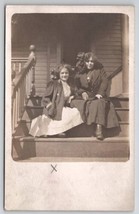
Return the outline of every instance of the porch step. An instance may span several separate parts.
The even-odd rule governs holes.
[[[68,131],[67,130],[67,135],[70,137],[88,137],[95,136],[95,132],[96,128],[95,125],[90,125],[82,124],[78,126],[73,128]],[[121,121],[123,122],[119,122],[119,125],[121,126],[118,127],[106,129],[107,128],[103,128],[103,133],[105,138],[114,137],[118,136],[121,137],[125,137],[129,135],[129,123],[125,121]]]
[[[23,119],[32,119],[42,114],[43,112],[43,107],[39,106],[26,106],[25,109],[26,111],[23,116]],[[128,123],[129,119],[129,109],[127,108],[116,107],[115,109],[118,117],[119,121],[127,121]]]
[[[31,120],[36,117],[42,114],[43,110],[43,106],[42,108],[41,103],[42,97],[38,96],[33,96],[35,97],[30,97],[29,101],[28,99],[28,103],[25,107],[25,112],[22,119],[25,120]],[[119,121],[124,121],[128,122],[129,120],[129,98],[127,97],[111,97],[110,99],[113,104],[114,104],[115,110],[116,110]]]
[[[51,161],[54,160],[59,160],[63,161],[64,160],[71,161],[78,160],[82,161],[85,159],[86,161],[95,160],[109,160],[113,161],[124,160],[128,160],[129,158],[129,145],[128,138],[124,137],[117,137],[104,139],[103,141],[100,141],[93,137],[89,138],[35,138],[28,136],[29,137],[20,138],[22,137],[17,137],[13,139],[13,145],[12,156],[15,161],[24,160],[29,160],[33,158],[40,158]]]
[[[88,137],[95,136],[95,127],[94,125],[90,125],[82,124],[78,126],[71,129],[66,132],[69,138],[70,137]],[[128,136],[129,132],[129,123],[125,121],[122,121],[118,123],[120,126],[116,128],[104,129],[104,135],[106,138],[109,137],[119,136],[122,137]],[[31,124],[31,120],[21,120],[19,125],[16,130],[14,134],[14,136],[28,136]]]
[[[121,96],[117,97],[110,97],[111,102],[113,103],[116,108],[129,108],[129,97],[124,97]]]
[[[114,105],[116,110],[119,121],[120,127],[113,129],[104,130],[104,134],[106,137],[121,136],[128,136],[129,132],[129,98],[127,97],[112,97],[110,98]],[[38,96],[33,96],[35,97],[30,97],[28,100],[27,106],[25,106],[25,110],[22,119],[19,124],[15,132],[15,135],[18,135],[27,136],[29,132],[31,121],[34,118],[42,114],[43,110],[43,107],[41,107],[41,103],[42,97]],[[83,124],[81,125],[70,130],[69,129],[68,135],[69,133],[69,137],[88,137],[92,136],[92,130],[94,130],[93,124],[92,126],[88,126],[85,124]]]
[[[120,107],[123,108],[129,108],[129,97],[125,97],[119,96],[117,97],[110,97],[111,102],[113,103],[115,107],[120,108]],[[28,105],[31,106],[41,106],[42,96],[32,96],[28,101]]]

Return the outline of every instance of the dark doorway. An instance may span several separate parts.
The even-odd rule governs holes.
[[[76,61],[76,57],[78,52],[85,52],[89,50],[90,46],[90,34],[88,26],[88,15],[78,14],[69,14],[62,18],[63,23],[62,34],[62,52],[63,58],[62,60],[66,63],[68,63],[74,66]]]

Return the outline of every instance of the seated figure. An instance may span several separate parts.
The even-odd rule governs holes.
[[[87,125],[95,124],[96,126],[96,138],[102,141],[104,137],[103,132],[103,127],[107,128],[111,128],[118,127],[119,125],[118,119],[113,105],[107,95],[108,79],[105,71],[104,70],[103,66],[97,59],[97,58],[94,53],[90,52],[88,53],[82,53],[82,56],[77,63],[76,66],[77,73],[75,77],[75,83],[77,88],[76,93],[76,97],[72,101],[70,106],[75,107],[79,110],[83,120]]]
[[[71,101],[74,97],[74,89],[70,83],[69,80],[69,75],[71,67],[72,66],[65,64],[63,64],[59,66],[58,71],[58,80],[57,78],[50,81],[47,85],[45,93],[43,97],[42,102],[44,108],[43,110],[43,114],[32,120],[30,131],[29,133],[33,136],[36,137],[43,136],[48,137],[46,136],[60,135],[60,136],[64,135],[64,132],[78,125],[83,123],[80,113],[76,107],[71,108],[70,105]]]

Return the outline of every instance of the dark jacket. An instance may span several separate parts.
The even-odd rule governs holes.
[[[83,92],[87,92],[87,93],[91,99],[93,97],[97,94],[99,94],[103,96],[104,97],[106,97],[106,93],[108,85],[108,81],[106,73],[103,68],[99,69],[94,69],[87,74],[86,72],[84,73],[78,74],[76,77],[76,84],[78,89],[77,92],[80,97]]]
[[[107,76],[103,68],[95,68],[87,74],[88,73],[80,73],[76,75],[76,84],[78,89],[77,90],[78,97],[71,102],[72,107],[74,107],[78,109],[84,122],[89,125],[94,124],[92,123],[98,124],[98,123],[106,127],[107,128],[111,128],[119,126],[119,125],[116,113],[113,105],[110,101],[107,95],[107,93],[108,81]],[[82,94],[84,92],[88,93],[89,99],[83,101]],[[103,99],[97,99],[94,95],[99,94],[103,96]]]
[[[46,88],[46,91],[44,95],[42,100],[42,104],[44,108],[42,113],[53,119],[57,120],[61,120],[62,116],[62,110],[65,105],[65,101],[63,89],[62,84],[60,80],[54,80],[49,82]],[[71,95],[73,95],[74,90],[71,86]]]
[[[74,107],[78,109],[84,122],[86,122],[87,115],[86,114],[86,106],[89,101],[96,99],[95,95],[98,94],[102,95],[106,100],[107,97],[106,92],[108,84],[108,81],[107,76],[102,66],[99,68],[94,69],[87,74],[86,72],[82,73],[78,73],[75,77],[75,83],[77,88],[76,91],[76,95],[74,100],[72,100],[71,105],[71,107]],[[83,100],[82,95],[83,92],[85,92],[88,94],[89,98],[88,100]],[[86,78],[89,77],[89,79]]]

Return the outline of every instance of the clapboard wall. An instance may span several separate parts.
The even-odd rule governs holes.
[[[120,14],[113,15],[109,14],[107,14],[104,22],[103,17],[99,17],[98,23],[97,23],[100,27],[97,33],[92,35],[92,37],[91,50],[95,52],[100,62],[103,64],[104,68],[108,75],[112,73],[115,70],[122,65],[122,39],[124,39],[122,34],[122,15]],[[110,92],[110,96],[115,96],[122,93],[122,70],[121,73],[116,76],[116,77],[112,79],[111,83]]]
[[[75,34],[77,38],[76,40],[78,43],[78,32],[76,29],[72,28],[72,33],[70,30],[69,33],[69,37],[67,37],[67,41],[65,36],[59,36],[59,32],[62,28],[63,32],[64,32],[67,25],[64,25],[54,33],[46,30],[44,26],[40,29],[36,27],[36,32],[31,34],[31,33],[26,37],[26,41],[19,42],[15,40],[12,46],[12,57],[28,57],[29,53],[29,45],[33,43],[36,47],[36,54],[37,60],[35,74],[35,79],[36,91],[37,95],[41,95],[44,93],[47,83],[50,79],[50,71],[56,68],[57,66],[62,60],[64,56],[62,56],[65,51],[63,45],[63,41],[69,42],[70,33]],[[88,16],[85,21],[84,26],[88,23],[88,27],[84,27],[87,32],[84,37],[85,42],[86,40],[86,35],[89,39],[89,43],[89,47],[88,51],[95,51],[98,58],[103,65],[107,73],[109,74],[122,65],[122,14],[93,14],[92,16]],[[112,87],[112,91],[114,95],[118,94],[122,88],[122,79],[120,74],[119,77],[112,81],[113,83]],[[74,23],[78,17],[78,25],[76,25],[80,30],[80,25],[82,29],[83,22],[79,20],[83,15],[76,17]],[[70,44],[73,51],[75,46],[75,45],[74,42]],[[57,27],[52,22],[52,29]],[[42,23],[42,20],[38,19],[38,24]],[[119,85],[118,90],[116,93],[117,87],[117,82]],[[72,16],[73,22],[75,16]],[[83,28],[80,32],[83,33]],[[69,21],[70,17],[69,15],[68,19]],[[64,23],[64,19],[60,19],[63,21]],[[72,27],[72,22],[70,26]],[[73,54],[76,55],[76,53]]]
[[[96,54],[99,60],[100,61],[101,61],[105,68],[107,72],[111,72],[115,70],[117,68],[122,65],[122,22],[121,15],[119,14],[115,15],[107,14],[107,18],[105,22],[102,23],[102,27],[100,24],[100,28],[96,34],[92,35],[92,41],[91,48]],[[102,20],[97,21],[101,24]],[[108,21],[109,19],[109,23]]]
[[[32,43],[35,44],[36,48],[36,58],[37,60],[35,68],[35,79],[36,95],[40,95],[40,96],[44,93],[46,86],[47,83],[50,79],[50,73],[52,69],[56,69],[58,64],[60,64],[61,56],[61,48],[59,44],[59,42],[49,42],[49,43],[45,41],[42,43],[36,41],[36,42]],[[29,45],[31,44],[26,44],[20,43],[22,44],[18,44],[18,46],[14,46],[13,49],[12,54],[12,58],[28,58],[29,54]]]

